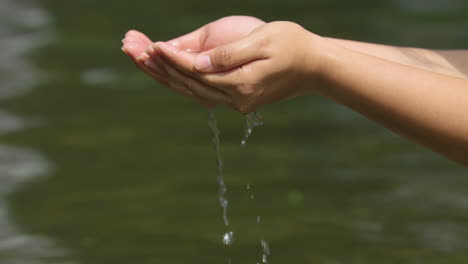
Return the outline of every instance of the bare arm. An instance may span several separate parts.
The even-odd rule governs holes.
[[[351,43],[353,50],[329,44],[325,62],[324,71],[327,84],[319,92],[325,96],[335,101],[345,105],[379,122],[393,130],[442,154],[465,165],[468,165],[468,80],[459,67],[468,64],[468,58],[465,51],[444,52],[440,53],[422,50],[417,50],[417,56],[413,56],[400,48]],[[444,55],[461,54],[465,56],[456,56],[457,62],[452,58],[445,59]],[[356,48],[362,51],[357,53]],[[455,67],[455,63],[460,66]]]
[[[392,46],[377,44],[356,41],[332,38],[326,38],[326,39],[349,49],[377,57],[394,62],[418,68],[425,70],[457,77],[464,78],[468,78],[468,50],[432,50],[417,48]]]
[[[243,38],[198,54],[188,53],[177,49],[166,43],[156,43],[147,50],[149,58],[144,61],[150,71],[164,75],[168,81],[167,85],[175,90],[188,90],[194,98],[200,98],[213,104],[226,104],[243,113],[253,111],[260,106],[296,96],[308,94],[319,94],[355,110],[400,134],[452,159],[468,166],[468,51],[436,51],[413,48],[396,47],[320,37],[293,23],[287,22],[272,22],[259,27]]]

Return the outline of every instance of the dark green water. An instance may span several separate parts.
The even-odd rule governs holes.
[[[267,239],[272,251],[270,263],[359,264],[403,264],[468,263],[468,174],[466,169],[399,137],[358,115],[319,97],[304,97],[259,109],[266,124],[255,130],[244,150],[239,147],[244,127],[244,117],[225,107],[216,112],[221,131],[221,147],[225,165],[225,178],[228,189],[230,226],[236,235],[236,242],[229,249],[221,244],[224,227],[218,202],[217,172],[206,110],[190,100],[171,93],[138,71],[120,51],[120,41],[127,30],[134,28],[146,32],[156,40],[167,40],[225,15],[248,14],[267,20],[292,20],[319,34],[367,41],[434,48],[468,48],[468,8],[462,0],[439,1],[431,0],[340,1],[336,0],[297,1],[234,1],[230,2],[181,0],[165,1],[121,1],[5,0],[0,3],[2,24],[11,34],[0,39],[2,49],[8,40],[20,39],[12,48],[30,43],[29,35],[43,32],[46,42],[31,47],[20,56],[29,66],[1,53],[3,64],[16,66],[8,71],[0,66],[0,91],[10,77],[26,76],[24,81],[31,89],[1,100],[1,108],[20,120],[14,132],[2,133],[0,144],[8,147],[0,157],[0,180],[20,177],[31,166],[43,174],[11,185],[1,184],[1,202],[6,204],[9,225],[0,226],[0,263],[152,264],[225,263],[229,254],[233,264],[257,263],[261,256],[260,237]],[[17,22],[35,16],[16,13],[29,6],[38,6],[48,19],[41,27]],[[23,158],[35,153],[28,166],[5,167],[19,148],[27,152],[16,155]],[[247,183],[255,189],[255,199],[251,201]],[[5,242],[3,232],[11,229],[9,244]],[[9,3],[21,6],[8,13]],[[256,215],[262,215],[262,224],[257,226]],[[29,76],[32,67],[41,73]]]

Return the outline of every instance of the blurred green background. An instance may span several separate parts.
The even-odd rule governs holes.
[[[468,7],[463,0],[363,0],[347,1],[329,0],[183,1],[125,1],[1,0],[2,63],[0,69],[0,91],[9,87],[16,91],[2,97],[1,108],[17,127],[1,134],[0,176],[1,196],[0,241],[0,263],[25,263],[137,264],[227,263],[229,256],[234,264],[258,263],[261,259],[260,239],[264,237],[271,247],[270,263],[359,264],[403,264],[468,263],[468,178],[466,169],[396,135],[351,111],[319,97],[304,97],[261,108],[265,125],[254,130],[245,150],[239,147],[244,125],[243,116],[222,106],[216,112],[221,131],[221,149],[225,164],[225,178],[228,188],[230,229],[224,227],[218,200],[215,159],[207,122],[208,112],[193,101],[171,93],[140,72],[120,50],[122,37],[128,29],[140,29],[156,40],[166,40],[187,32],[223,16],[237,14],[256,16],[267,21],[292,20],[317,34],[372,42],[433,48],[468,48]],[[234,230],[236,241],[231,247],[222,246],[221,237],[228,230]],[[247,183],[252,186],[255,198],[251,201]],[[263,218],[260,226],[255,222],[259,214]],[[15,90],[7,81],[20,85]]]

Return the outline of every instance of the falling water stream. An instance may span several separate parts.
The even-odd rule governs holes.
[[[212,141],[216,155],[216,161],[218,173],[219,198],[220,205],[223,210],[223,219],[225,226],[229,226],[229,222],[227,214],[228,201],[225,196],[227,191],[227,188],[224,181],[223,168],[223,162],[220,151],[220,136],[219,138],[220,133],[215,116],[213,110],[209,114],[209,118],[208,123],[213,135]],[[224,237],[223,240],[224,242]]]
[[[262,247],[261,258],[261,262],[265,264],[268,263],[268,258],[270,254],[270,249],[268,244],[264,238],[263,237],[260,241],[261,249]],[[247,189],[249,196],[251,200],[254,200],[254,194],[252,186],[249,184],[247,184]],[[256,222],[258,226],[261,224],[261,217],[259,214],[256,218]],[[258,264],[259,264],[259,262],[255,263]]]
[[[208,123],[212,133],[212,141],[216,155],[216,161],[218,173],[218,177],[219,201],[223,211],[223,220],[226,227],[230,226],[227,213],[228,205],[228,201],[226,197],[227,188],[224,180],[223,167],[223,162],[220,151],[220,132],[213,110],[209,114]],[[257,112],[251,112],[245,116],[245,125],[244,134],[241,141],[241,147],[245,147],[248,139],[255,127],[263,125],[262,116]],[[270,249],[267,242],[263,238],[259,241],[262,247],[262,263],[268,263],[268,257],[270,253]],[[234,235],[233,231],[227,231],[222,238],[223,245],[229,246],[233,244],[234,240]],[[247,190],[249,191],[250,199],[254,199],[253,191],[248,183]],[[257,223],[259,226],[261,217],[257,216]],[[231,258],[228,259],[228,264],[231,264]]]
[[[262,116],[257,112],[251,112],[245,116],[245,124],[244,135],[241,141],[241,147],[245,147],[248,139],[252,132],[254,127],[260,126],[264,124],[263,123]]]

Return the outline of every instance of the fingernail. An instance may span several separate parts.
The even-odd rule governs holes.
[[[146,53],[149,54],[154,53],[154,49],[153,46],[149,45],[151,46],[148,46],[145,50]]]
[[[203,55],[196,58],[195,61],[194,65],[197,70],[202,71],[210,70],[212,67],[211,59],[210,56],[206,55]]]
[[[145,53],[144,53],[140,55],[136,58],[138,61],[145,61],[148,57],[149,56]]]

